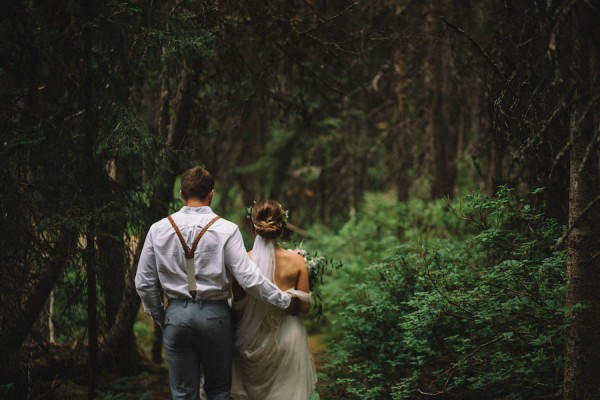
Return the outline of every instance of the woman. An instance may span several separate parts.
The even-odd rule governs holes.
[[[279,203],[268,199],[254,205],[251,215],[255,240],[250,256],[264,275],[280,288],[294,296],[290,309],[286,312],[271,306],[245,294],[239,286],[234,285],[234,307],[238,318],[234,342],[232,399],[265,400],[308,400],[315,386],[316,376],[311,355],[309,351],[306,331],[298,314],[306,314],[310,309],[310,298],[307,267],[301,255],[283,249],[276,244],[276,240],[284,233],[286,214]]]

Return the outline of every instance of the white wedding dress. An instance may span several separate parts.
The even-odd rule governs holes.
[[[239,400],[308,400],[315,387],[316,377],[312,356],[309,351],[306,331],[299,316],[294,316],[250,296],[246,296],[240,301],[235,303],[234,308],[242,315],[237,324],[234,339],[233,374],[232,379],[232,399]],[[274,243],[257,236],[253,247],[252,258],[264,275],[273,281],[275,266]],[[303,301],[310,302],[310,294],[292,289],[287,292]]]

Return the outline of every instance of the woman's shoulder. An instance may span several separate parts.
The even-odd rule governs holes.
[[[278,256],[282,259],[281,260],[289,264],[299,268],[305,265],[305,261],[303,256],[292,250],[280,249],[281,251],[278,252]]]

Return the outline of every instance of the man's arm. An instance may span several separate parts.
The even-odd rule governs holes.
[[[242,288],[252,295],[262,300],[282,309],[287,309],[290,304],[291,298],[288,294],[283,292],[274,284],[264,277],[253,261],[249,257],[244,247],[242,236],[237,227],[235,231],[230,237],[225,245],[224,252],[224,260],[226,265]]]
[[[165,313],[159,288],[160,284],[158,277],[158,273],[156,264],[156,260],[152,243],[152,229],[147,234],[145,241],[140,257],[135,278],[135,284],[137,292],[141,299],[143,305],[144,311],[148,314],[161,326],[164,324]]]

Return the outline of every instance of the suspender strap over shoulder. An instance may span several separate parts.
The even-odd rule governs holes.
[[[195,271],[193,262],[194,260],[194,254],[200,240],[210,226],[216,222],[221,216],[217,216],[214,218],[207,224],[203,228],[195,238],[191,250],[187,245],[178,227],[170,215],[167,218],[174,229],[184,250],[186,261],[186,268],[188,283],[188,290],[194,299],[196,295],[196,290]]]
[[[196,237],[193,242],[191,249],[188,247],[178,227],[175,223],[171,216],[166,216],[174,229],[179,239],[184,251],[186,259],[194,259],[194,254],[198,244],[201,238],[211,225],[215,223],[220,217],[219,215],[214,218],[206,225],[204,227]]]

